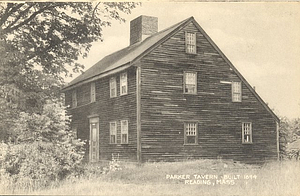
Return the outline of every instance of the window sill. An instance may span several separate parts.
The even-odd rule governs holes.
[[[246,142],[248,143],[245,142],[241,144],[246,145],[252,145],[254,143],[252,142]]]
[[[187,95],[197,95],[197,93],[185,93],[185,92],[182,94]]]
[[[129,94],[127,93],[125,94],[120,94],[120,96],[124,96]]]
[[[196,144],[184,144],[184,146],[198,146],[200,144],[196,143],[198,144],[194,143]]]
[[[109,143],[109,145],[115,145],[119,146],[124,145],[128,145],[130,143]]]
[[[192,53],[186,52],[187,55],[192,55],[193,56],[197,55],[197,51],[196,53]]]
[[[86,104],[74,107],[67,108],[69,109],[73,110],[71,109],[77,109],[91,104],[96,103],[96,101],[92,101],[94,102],[90,102]]]

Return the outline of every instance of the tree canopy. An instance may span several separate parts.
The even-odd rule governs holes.
[[[113,20],[124,22],[123,14],[130,14],[132,9],[139,5],[139,3],[125,2],[120,3],[114,2],[26,2],[14,3],[8,2],[6,3],[0,3],[0,106],[1,110],[0,121],[0,139],[4,137],[13,123],[13,119],[17,117],[20,111],[42,113],[43,107],[47,99],[57,100],[56,98],[60,96],[59,90],[63,84],[63,76],[72,76],[72,73],[79,72],[85,67],[76,62],[79,57],[86,57],[94,41],[103,41],[102,29],[110,25]],[[10,102],[9,96],[15,96],[16,89],[20,90],[22,102],[26,106],[18,108],[18,104]]]
[[[121,13],[129,14],[133,8],[137,7],[137,3],[125,2],[121,3],[111,2],[86,2],[82,3],[66,2],[27,2],[23,3],[0,3],[0,57],[1,68],[0,81],[2,85],[8,83],[13,83],[26,91],[39,91],[47,87],[52,86],[59,85],[62,80],[62,76],[72,74],[72,71],[78,72],[84,67],[76,62],[79,57],[86,57],[91,47],[91,43],[96,41],[103,40],[102,31],[103,28],[111,25],[111,20],[126,21],[121,17]]]

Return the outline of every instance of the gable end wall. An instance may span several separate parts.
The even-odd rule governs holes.
[[[275,120],[272,116],[262,105],[244,83],[242,85],[242,103],[233,103],[231,99],[231,85],[222,83],[219,81],[241,81],[235,73],[218,53],[192,23],[191,23],[141,59],[141,95],[142,153],[142,161],[152,161],[178,160],[198,158],[223,158],[252,163],[256,163],[271,159],[276,159],[277,155],[276,140],[276,124]],[[184,145],[184,122],[193,121],[198,122],[198,145],[192,146],[188,146]],[[183,94],[183,71],[197,71],[197,95],[189,95]],[[185,52],[184,33],[187,31],[192,32],[196,32],[197,40],[197,55],[187,54]],[[242,122],[252,122],[253,130],[253,144],[249,145],[242,144],[241,136]]]

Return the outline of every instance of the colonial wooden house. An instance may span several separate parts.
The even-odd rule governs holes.
[[[200,26],[192,16],[164,30],[158,32],[158,19],[154,17],[141,16],[130,22],[130,45],[125,48],[105,57],[89,69],[69,83],[63,90],[65,94],[66,104],[70,106],[69,110],[72,116],[72,125],[79,138],[90,140],[87,155],[90,161],[109,160],[115,155],[119,154],[120,158],[133,161],[171,161],[204,158],[221,158],[252,163],[262,162],[266,160],[277,159],[279,150],[278,135],[278,118]]]

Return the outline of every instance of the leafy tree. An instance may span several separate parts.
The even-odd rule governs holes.
[[[281,117],[280,119],[279,136],[279,147],[280,153],[282,156],[285,155],[286,146],[288,142],[290,139],[290,123],[289,119],[285,117]]]
[[[293,142],[299,139],[300,133],[300,118],[290,119],[289,119],[286,117],[281,117],[280,120],[281,121],[280,124],[279,131],[280,151],[281,155],[285,156],[286,154],[288,144]]]
[[[129,14],[134,7],[138,4],[127,2],[123,3],[107,2],[92,3],[92,2],[79,3],[65,2],[26,2],[24,3],[4,3],[0,4],[0,38],[1,42],[0,46],[1,64],[1,82],[14,82],[26,88],[34,88],[32,78],[39,73],[47,74],[55,79],[61,80],[61,74],[69,74],[69,68],[76,72],[82,69],[84,66],[77,63],[78,57],[86,57],[91,46],[91,42],[103,40],[102,33],[102,28],[111,25],[111,20],[125,21],[118,12]],[[42,85],[42,82],[37,84]]]
[[[19,114],[19,110],[16,103],[9,102],[4,98],[0,98],[0,111],[1,109],[0,116],[0,141],[3,140],[7,141],[7,140],[10,135],[9,133],[10,133],[9,129],[13,126],[14,122],[14,118],[15,120],[17,118]],[[0,89],[1,91],[1,95],[5,94],[4,93],[2,89]]]
[[[121,3],[113,2],[86,2],[82,3],[70,2],[29,2],[9,3],[0,3],[0,86],[8,85],[12,84],[22,91],[24,103],[24,107],[16,107],[21,111],[41,113],[46,99],[56,98],[60,96],[59,90],[63,84],[63,76],[71,76],[73,72],[79,72],[85,67],[77,63],[78,58],[87,56],[93,42],[98,41],[103,41],[102,29],[111,25],[112,20],[123,22],[125,21],[121,14],[130,14],[132,9],[139,5],[138,3],[125,2]],[[15,113],[11,110],[11,107],[4,104],[1,109],[2,113],[0,120],[1,135],[8,135],[3,132],[8,132],[10,126],[7,122],[18,117],[19,112]],[[5,91],[0,94],[0,101],[5,101]]]
[[[119,13],[129,14],[132,9],[136,7],[137,3],[123,2],[125,3],[105,2],[94,3],[90,2],[81,3],[65,2],[27,2],[23,3],[0,3],[0,10],[0,84],[13,83],[25,92],[34,92],[40,94],[35,99],[50,95],[57,91],[62,83],[62,77],[68,75],[72,75],[69,70],[76,72],[82,70],[84,66],[77,63],[78,57],[86,57],[90,49],[92,42],[103,40],[102,31],[103,28],[111,25],[111,20],[125,21]]]

